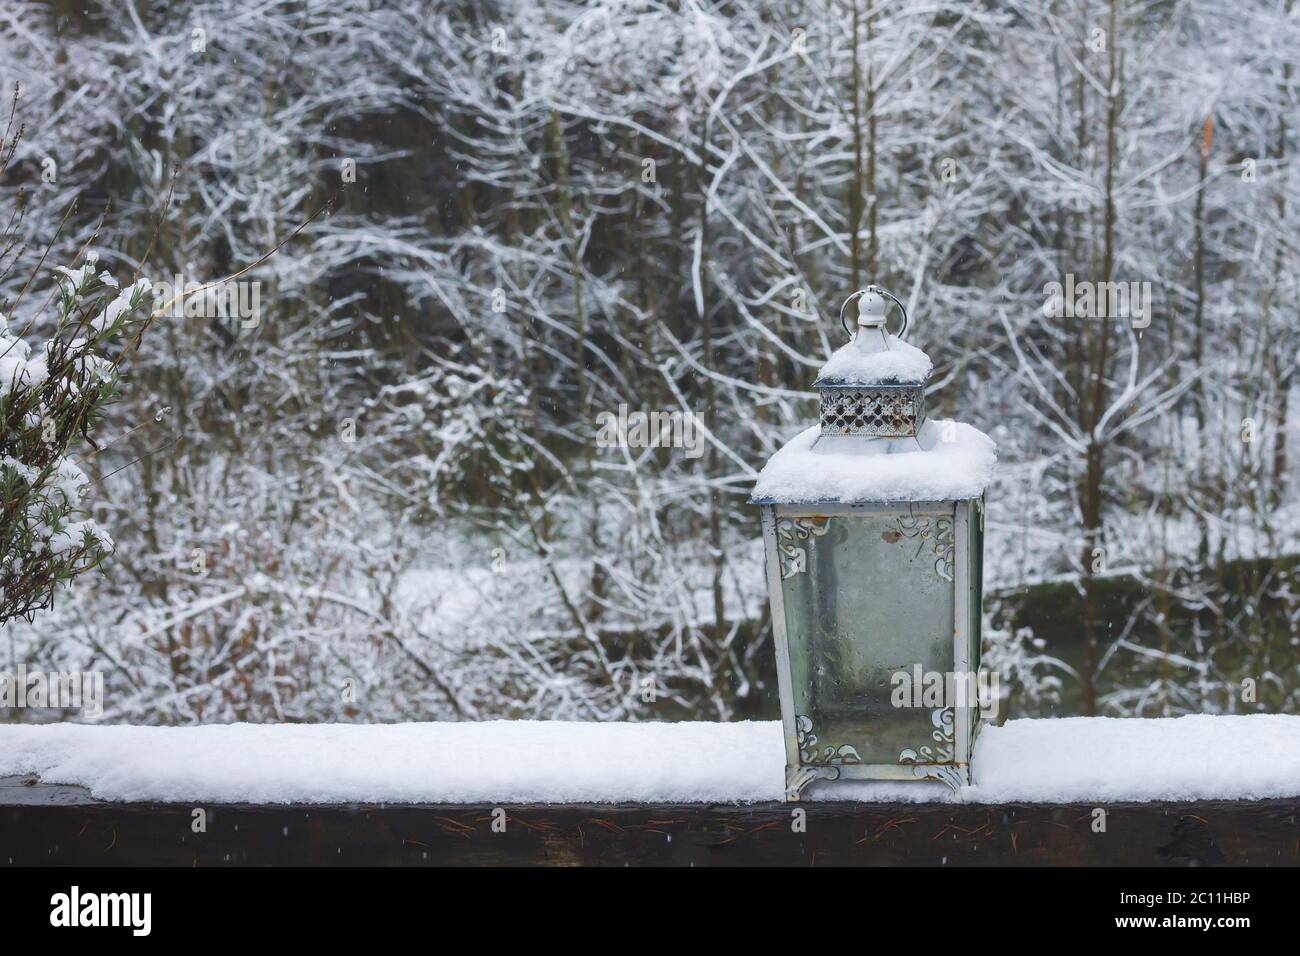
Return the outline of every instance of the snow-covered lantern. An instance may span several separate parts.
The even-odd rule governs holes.
[[[820,424],[800,433],[771,457],[758,478],[751,499],[761,510],[786,752],[786,796],[796,801],[812,781],[935,779],[955,788],[970,782],[970,759],[981,715],[974,678],[979,668],[985,490],[997,458],[993,441],[970,425],[927,418],[924,404],[932,363],[924,352],[903,342],[908,320],[902,304],[887,291],[870,285],[846,299],[839,320],[851,302],[858,301],[857,333],[828,360],[813,385],[820,395]],[[887,300],[897,305],[903,319],[897,337],[886,329]]]

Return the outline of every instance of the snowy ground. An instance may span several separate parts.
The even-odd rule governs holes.
[[[498,721],[477,723],[419,723],[372,725],[214,725],[187,727],[144,727],[65,724],[0,726],[0,775],[37,774],[43,782],[82,785],[100,799],[147,801],[411,803],[672,802],[774,801],[782,799],[784,753],[778,722],[601,723]],[[1247,799],[1300,795],[1300,716],[1256,715],[1137,719],[1081,718],[1012,721],[983,731],[976,754],[977,784],[960,795],[967,802],[1055,802]],[[920,784],[863,784],[853,793],[857,799],[930,801],[951,799],[942,787]]]

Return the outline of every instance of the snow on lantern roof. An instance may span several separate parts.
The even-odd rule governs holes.
[[[924,351],[906,343],[893,334],[871,335],[861,331],[858,336],[835,351],[820,371],[814,383],[815,388],[842,386],[847,387],[866,387],[884,385],[921,385],[927,381],[933,369],[932,361]]]
[[[845,312],[850,302],[858,302],[857,330],[850,341],[836,351],[822,368],[814,384],[815,388],[923,385],[928,379],[933,367],[929,357],[921,350],[902,341],[908,327],[907,314],[900,301],[886,290],[874,285],[870,285],[845,299],[840,311],[841,325],[848,331]],[[902,315],[902,322],[898,335],[890,334],[884,326],[888,300],[897,304]]]
[[[929,419],[912,439],[865,439],[855,436],[822,434],[819,425],[804,430],[773,455],[761,471],[749,500],[757,504],[852,504],[878,502],[967,500],[980,497],[990,482],[997,456],[995,443],[978,429],[960,422]]]

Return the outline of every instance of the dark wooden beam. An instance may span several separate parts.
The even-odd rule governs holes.
[[[81,789],[13,779],[0,782],[0,864],[22,865],[534,865],[1300,865],[1300,800],[1097,805],[1106,811],[1106,832],[1093,832],[1094,805],[968,805],[831,803],[732,805],[546,805],[493,807],[488,805],[258,805],[115,803],[96,801]],[[206,814],[206,832],[193,832],[196,808]],[[803,833],[796,828],[795,809],[805,812]],[[494,819],[504,819],[504,832],[493,831]]]

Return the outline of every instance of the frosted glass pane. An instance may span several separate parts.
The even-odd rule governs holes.
[[[902,750],[936,746],[930,709],[893,707],[891,675],[921,665],[924,670],[945,673],[953,670],[952,512],[909,515],[905,512],[827,517],[795,528],[787,517],[778,524],[778,537],[785,550],[783,590],[796,710],[803,733],[804,763],[826,763],[849,756],[848,762],[896,764]]]

